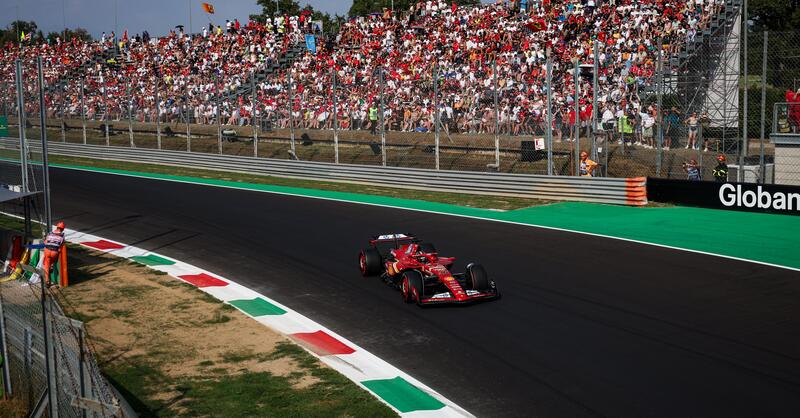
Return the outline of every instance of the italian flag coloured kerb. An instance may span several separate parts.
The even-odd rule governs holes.
[[[67,229],[66,236],[68,241],[96,250],[122,257],[160,271],[191,284],[220,300],[231,305],[257,321],[291,338],[322,361],[371,393],[404,417],[463,417],[472,415],[422,383],[360,347],[312,320],[273,300],[237,283],[186,263],[135,247],[126,245],[88,234]]]

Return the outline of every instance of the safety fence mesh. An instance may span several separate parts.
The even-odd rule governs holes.
[[[608,40],[591,39],[570,54],[537,42],[474,54],[442,45],[427,52],[425,60],[375,52],[376,47],[356,32],[344,30],[336,42],[320,36],[315,53],[304,49],[299,33],[281,37],[255,29],[236,34],[179,35],[126,43],[118,48],[106,45],[80,63],[62,64],[54,56],[19,53],[19,69],[6,61],[0,68],[0,109],[9,121],[8,136],[16,136],[21,123],[31,139],[40,136],[42,96],[49,140],[124,147],[153,148],[269,158],[437,169],[564,175],[581,175],[577,161],[582,150],[599,164],[593,176],[714,179],[713,170],[723,157],[730,168],[728,180],[773,183],[782,171],[797,178],[796,159],[777,164],[772,134],[794,132],[800,124],[800,114],[791,103],[800,103],[798,33],[743,32],[740,0],[714,1],[700,25],[680,34],[662,33],[620,53]],[[508,16],[504,21],[536,40],[536,27],[521,23],[526,17]],[[425,37],[430,28],[411,26],[406,37]],[[392,25],[375,17],[351,24]],[[42,89],[38,84],[37,58],[43,58]],[[228,62],[214,57],[224,53],[239,58]]]
[[[42,281],[34,279],[27,273],[15,278],[6,275],[0,287],[0,339],[4,344],[5,350],[4,357],[9,379],[10,397],[21,400],[32,412],[45,394],[49,382],[54,385],[54,400],[59,417],[98,417],[125,416],[124,410],[119,407],[120,402],[114,390],[102,374],[86,337],[86,332],[82,322],[66,317],[56,299],[57,295],[53,290],[46,288],[45,304],[42,303]],[[49,354],[51,361],[48,369],[46,361]],[[43,319],[47,317],[47,331]]]

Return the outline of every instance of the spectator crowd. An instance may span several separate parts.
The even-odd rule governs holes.
[[[0,81],[6,103],[14,96],[14,59],[23,58],[28,76],[33,73],[33,57],[42,56],[46,82],[52,86],[46,99],[55,116],[99,118],[124,119],[130,113],[136,121],[185,121],[187,116],[194,123],[239,125],[267,121],[280,128],[333,129],[335,119],[339,129],[367,129],[374,132],[382,119],[386,130],[431,132],[438,113],[441,129],[449,133],[481,133],[509,135],[541,135],[546,127],[546,59],[553,58],[552,85],[553,127],[556,140],[570,140],[577,124],[588,132],[594,116],[605,133],[649,147],[654,145],[654,126],[659,119],[665,123],[665,141],[678,141],[679,126],[691,134],[703,120],[702,116],[678,115],[675,110],[659,115],[654,106],[645,103],[644,93],[652,88],[659,54],[667,62],[723,9],[725,0],[532,0],[463,7],[437,0],[419,2],[403,13],[384,13],[350,18],[335,35],[318,35],[316,53],[307,51],[288,65],[273,70],[273,65],[308,33],[315,33],[309,15],[275,17],[242,25],[236,20],[190,36],[179,29],[161,37],[106,34],[98,41],[8,45],[0,49]],[[596,43],[599,49],[598,74],[578,77],[577,114],[575,108],[574,60],[591,71]],[[28,106],[36,110],[35,82],[26,82]],[[84,106],[83,110],[77,74],[84,74]],[[58,81],[73,76],[63,89]],[[257,85],[255,100],[248,85]]]

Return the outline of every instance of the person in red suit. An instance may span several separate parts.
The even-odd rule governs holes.
[[[42,268],[45,274],[44,279],[44,283],[50,284],[50,272],[53,265],[58,262],[62,248],[65,242],[65,237],[64,232],[65,226],[64,222],[58,222],[54,230],[48,233],[44,241],[44,257],[42,265]]]
[[[796,91],[787,90],[785,96],[787,102],[790,103],[788,111],[789,121],[793,132],[797,132],[798,128],[800,125],[800,88]]]

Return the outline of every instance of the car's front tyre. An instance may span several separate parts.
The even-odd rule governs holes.
[[[470,263],[466,268],[467,273],[466,275],[468,279],[471,286],[471,290],[481,291],[482,292],[488,290],[490,287],[490,282],[487,274],[483,266],[479,264],[475,263]]]
[[[423,279],[421,273],[415,270],[408,270],[403,273],[401,283],[401,293],[404,303],[412,303],[416,302],[419,306],[424,296]]]

